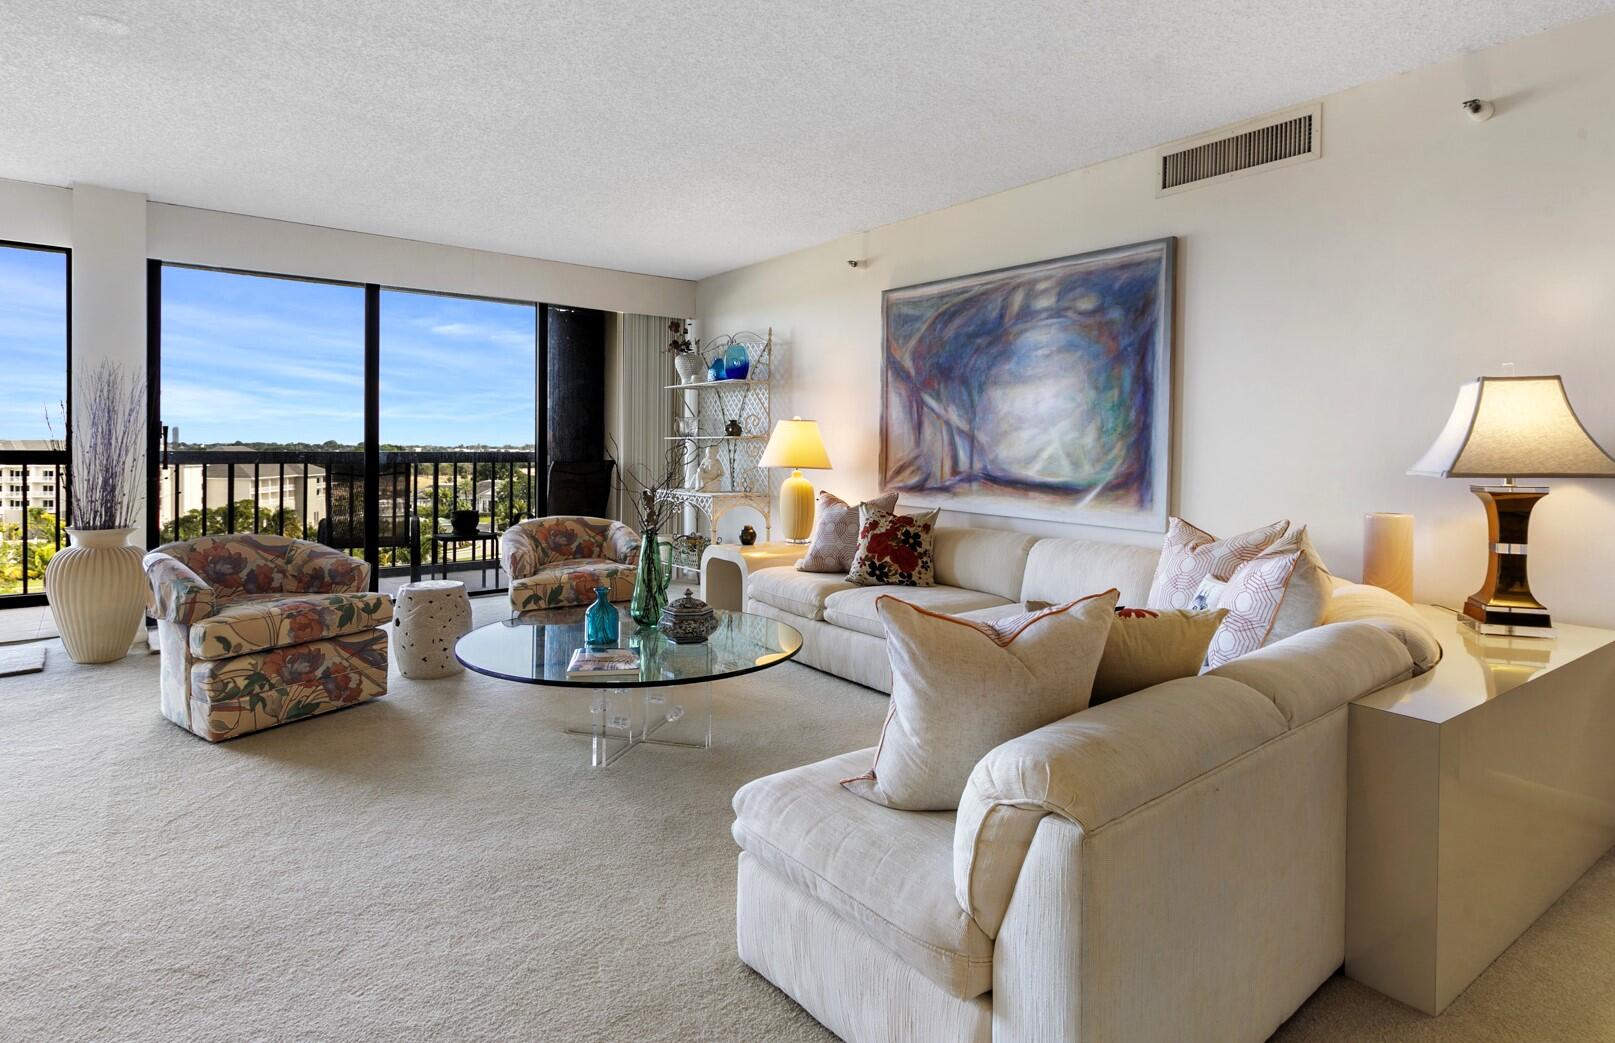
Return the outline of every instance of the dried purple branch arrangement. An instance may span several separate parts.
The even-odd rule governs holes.
[[[615,483],[622,500],[635,502],[642,531],[659,532],[662,525],[678,505],[659,497],[664,490],[682,488],[685,468],[690,459],[687,444],[675,441],[666,452],[660,471],[655,473],[648,467],[620,467]]]
[[[117,363],[103,362],[76,388],[74,415],[70,440],[70,481],[71,523],[74,528],[94,530],[130,528],[135,527],[144,471],[143,442],[145,402],[144,389]]]

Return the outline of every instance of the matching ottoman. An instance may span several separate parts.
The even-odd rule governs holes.
[[[393,613],[394,629],[393,656],[401,674],[409,679],[436,679],[461,672],[463,668],[453,655],[456,641],[472,629],[471,609],[463,581],[432,580],[406,584],[398,590]]]

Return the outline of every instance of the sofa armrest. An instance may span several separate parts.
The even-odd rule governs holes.
[[[1422,673],[1434,667],[1442,657],[1442,647],[1435,633],[1415,609],[1399,597],[1382,588],[1337,580],[1331,597],[1326,604],[1321,624],[1355,621],[1368,622],[1389,633],[1405,645],[1417,673]]]
[[[297,540],[287,551],[286,571],[287,577],[286,593],[363,593],[369,590],[370,570],[369,564],[346,553],[313,541]]]
[[[1364,621],[1331,623],[1318,626],[1256,650],[1224,664],[1206,675],[1234,680],[1269,697],[1291,727],[1297,727],[1363,695],[1412,676],[1417,671],[1405,645],[1386,629]]]
[[[149,607],[154,618],[181,624],[192,624],[210,616],[215,610],[215,592],[201,577],[177,558],[161,551],[154,551],[143,557],[142,564],[150,585]]]
[[[524,522],[520,522],[505,529],[500,538],[500,556],[502,565],[512,581],[531,577],[539,570],[543,560]]]
[[[1091,832],[1287,731],[1286,722],[1268,697],[1226,678],[1200,677],[1174,680],[1074,714],[996,747],[975,766],[967,782],[955,822],[954,873],[957,901],[990,937],[997,933],[1040,818],[1055,814]]]

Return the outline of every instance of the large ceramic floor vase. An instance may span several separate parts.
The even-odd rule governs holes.
[[[67,653],[78,664],[113,662],[127,655],[143,621],[149,589],[141,564],[143,551],[126,543],[133,528],[90,530],[68,528],[71,544],[54,554],[46,568],[46,596]]]

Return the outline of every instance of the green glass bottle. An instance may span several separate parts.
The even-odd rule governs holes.
[[[655,530],[646,530],[642,532],[634,587],[630,604],[630,615],[640,626],[654,626],[659,622],[662,611],[666,604],[667,575],[662,566],[659,538]]]

